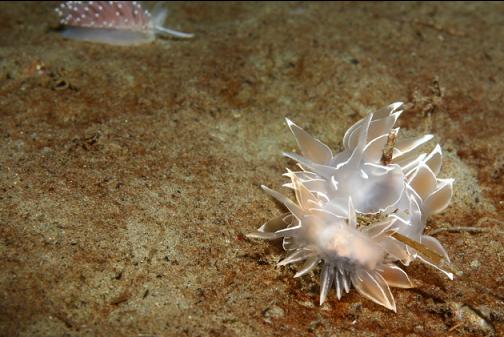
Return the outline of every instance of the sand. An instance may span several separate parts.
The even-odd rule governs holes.
[[[504,336],[504,143],[504,4],[473,3],[349,3],[325,4],[293,3],[169,3],[168,26],[198,35],[192,40],[157,39],[153,44],[134,47],[117,47],[65,40],[54,29],[58,23],[51,3],[35,4],[1,3],[0,12],[0,336],[102,336],[157,337],[174,336]],[[295,268],[275,266],[285,254],[278,244],[247,239],[245,235],[283,209],[259,189],[260,183],[281,190],[285,168],[295,164],[280,154],[295,149],[295,142],[283,118],[287,116],[336,150],[346,129],[370,111],[396,101],[404,101],[407,108],[399,122],[403,135],[431,133],[443,148],[445,161],[440,176],[456,178],[452,206],[429,220],[427,230],[444,244],[457,271],[454,282],[417,261],[405,269],[418,287],[410,290],[393,289],[397,314],[371,302],[353,290],[338,302],[333,290],[320,308],[318,272],[293,280]],[[475,227],[471,231],[453,227]]]

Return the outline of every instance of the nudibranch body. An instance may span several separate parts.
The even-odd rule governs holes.
[[[141,4],[136,1],[67,1],[54,10],[60,17],[60,23],[66,27],[62,32],[63,36],[68,38],[115,45],[137,45],[152,42],[157,34],[171,35],[180,38],[191,38],[194,34],[179,32],[162,26],[167,15],[167,10],[158,6],[152,14],[148,11],[142,8]]]
[[[408,276],[396,263],[407,265],[416,258],[439,269],[452,280],[453,276],[449,269],[449,259],[445,250],[437,239],[423,234],[428,216],[443,211],[448,205],[452,195],[453,179],[437,179],[442,163],[441,149],[438,144],[430,154],[414,151],[421,145],[432,139],[432,134],[411,139],[397,140],[398,128],[393,127],[401,112],[402,103],[394,103],[355,123],[346,133],[343,139],[343,150],[335,155],[327,146],[287,119],[287,123],[296,139],[302,155],[291,153],[283,153],[298,163],[300,170],[295,172],[288,170],[286,175],[291,181],[283,186],[295,191],[296,203],[283,195],[264,186],[264,190],[288,209],[288,213],[282,214],[267,222],[248,237],[274,240],[283,237],[283,246],[289,255],[278,264],[283,265],[304,261],[295,277],[303,276],[322,262],[320,281],[320,305],[325,301],[329,288],[334,285],[338,300],[344,292],[349,292],[351,285],[367,298],[396,312],[396,305],[389,287],[409,288],[414,286]]]

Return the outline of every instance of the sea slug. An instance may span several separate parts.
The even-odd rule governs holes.
[[[152,14],[143,8],[139,2],[135,1],[67,1],[55,9],[60,18],[60,23],[66,27],[62,32],[63,36],[68,38],[115,45],[137,45],[152,42],[157,34],[171,35],[180,38],[191,38],[194,34],[179,32],[162,26],[167,15],[167,10],[157,5]]]
[[[353,286],[363,296],[396,312],[396,304],[389,287],[409,288],[414,286],[406,273],[396,263],[407,265],[416,258],[440,270],[453,280],[447,253],[438,240],[423,233],[428,217],[445,209],[449,204],[452,194],[453,179],[437,179],[442,163],[441,147],[437,144],[431,153],[417,153],[418,147],[433,138],[432,134],[410,139],[401,139],[397,137],[399,129],[393,127],[401,112],[402,103],[397,102],[370,114],[350,127],[343,138],[343,150],[335,155],[330,148],[287,119],[287,124],[294,135],[302,155],[291,153],[283,154],[299,163],[300,171],[287,170],[286,175],[291,181],[283,186],[294,190],[296,202],[277,192],[262,186],[266,192],[285,206],[289,212],[277,216],[264,224],[248,237],[272,240],[283,238],[283,248],[289,253],[278,265],[285,265],[297,262],[304,262],[295,275],[299,277],[309,272],[322,262],[320,280],[320,305],[324,302],[330,288],[334,285],[338,299]]]

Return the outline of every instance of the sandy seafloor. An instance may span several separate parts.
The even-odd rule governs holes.
[[[0,12],[0,336],[98,336],[159,337],[170,336],[504,336],[504,154],[504,4],[475,3],[383,3],[379,4],[239,3],[169,3],[168,26],[198,34],[193,40],[157,40],[148,46],[116,47],[65,40],[53,30],[57,25],[53,3],[35,4],[1,3]],[[285,254],[278,245],[244,237],[282,209],[258,188],[262,183],[279,190],[286,179],[280,175],[295,165],[280,154],[295,148],[295,142],[284,121],[286,115],[337,150],[345,130],[368,112],[395,101],[405,101],[407,109],[399,120],[402,135],[435,134],[427,150],[439,142],[445,153],[441,177],[455,177],[453,204],[443,213],[431,218],[425,232],[434,234],[447,248],[457,272],[454,282],[418,261],[405,268],[418,287],[410,290],[393,289],[397,314],[366,300],[354,290],[338,301],[333,290],[320,308],[318,272],[294,280],[295,268],[275,266]],[[474,226],[473,232],[442,229]]]

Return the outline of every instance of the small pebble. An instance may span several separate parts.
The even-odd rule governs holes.
[[[478,269],[480,266],[480,262],[478,260],[474,260],[470,263],[470,267],[474,269]]]

